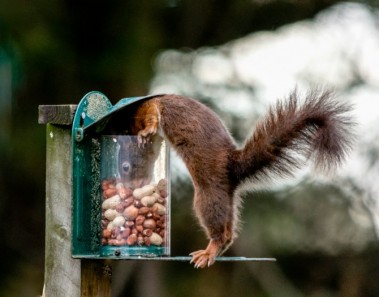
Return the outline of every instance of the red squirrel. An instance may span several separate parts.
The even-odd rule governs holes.
[[[313,161],[316,168],[326,171],[334,168],[344,160],[351,146],[353,138],[352,128],[353,124],[347,113],[351,111],[350,105],[339,102],[327,91],[311,91],[300,105],[296,90],[286,101],[279,101],[256,126],[255,130],[242,147],[238,147],[221,120],[211,109],[196,100],[176,95],[160,95],[138,103],[132,117],[132,134],[138,135],[138,142],[141,147],[150,142],[152,137],[159,134],[167,140],[185,162],[191,176],[194,187],[194,210],[209,239],[209,243],[205,249],[191,253],[192,261],[197,269],[212,265],[217,257],[227,250],[237,235],[241,202],[238,191],[244,185],[266,179],[271,176],[290,176],[305,162],[299,155]]]

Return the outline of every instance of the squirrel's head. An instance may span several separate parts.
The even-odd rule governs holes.
[[[119,153],[119,171],[120,177],[123,183],[132,188],[137,188],[150,183],[152,179],[153,173],[154,164],[156,157],[155,149],[152,143],[142,146],[138,146],[137,137],[133,136],[127,136],[118,138],[118,142],[120,146]]]

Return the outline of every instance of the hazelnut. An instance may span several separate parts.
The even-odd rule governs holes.
[[[144,237],[144,242],[146,246],[150,246],[151,245],[150,238],[148,237]]]
[[[106,189],[103,193],[103,194],[105,198],[109,198],[117,194],[117,189],[113,188],[110,188]]]
[[[168,195],[167,190],[160,190],[160,193],[159,191],[161,198],[166,198]]]
[[[137,239],[137,244],[141,246],[142,245],[144,244],[144,240],[143,236],[138,236]]]
[[[107,188],[108,190],[109,185],[109,181],[105,179],[103,181],[102,179],[101,186],[101,187],[104,192]]]
[[[134,202],[134,206],[138,208],[141,208],[143,205],[140,200],[135,200]]]
[[[133,227],[135,224],[135,222],[133,221],[126,221],[125,223],[125,227]]]
[[[102,232],[102,237],[105,238],[110,238],[112,233],[112,231],[107,229],[104,229]]]
[[[164,190],[167,188],[167,184],[168,184],[166,179],[162,179],[158,182],[157,187],[157,188],[159,191]]]
[[[129,198],[125,199],[126,200],[122,202],[125,207],[127,207],[133,204],[134,202],[134,198],[132,197],[127,197]]]
[[[120,233],[120,228],[118,227],[114,227],[116,228],[112,229],[111,233],[111,237],[114,238],[116,238]]]
[[[127,245],[134,245],[136,243],[137,239],[137,235],[135,234],[131,234],[127,239],[126,241]]]
[[[118,189],[118,194],[120,195],[121,199],[124,199],[128,197],[129,196],[128,193],[127,189],[124,187],[122,187]]]
[[[136,225],[135,228],[139,233],[142,233],[143,231],[144,230],[142,225]]]
[[[149,229],[154,230],[156,227],[156,223],[154,219],[146,219],[143,223],[143,227]]]
[[[132,220],[136,219],[136,218],[138,215],[138,208],[137,208],[132,205],[126,208],[125,209],[123,213],[124,217],[128,220]]]
[[[135,221],[136,225],[142,225],[143,221],[144,223],[145,217],[142,215],[138,215]]]
[[[149,237],[152,235],[153,231],[150,229],[144,229],[142,232],[143,235]]]
[[[130,228],[125,228],[122,232],[121,234],[122,238],[127,238],[131,233],[131,232]]]

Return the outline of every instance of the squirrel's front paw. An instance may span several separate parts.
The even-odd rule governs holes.
[[[138,143],[138,147],[141,147],[139,148],[143,147],[150,142],[150,137],[148,137],[138,134],[137,139]]]
[[[190,262],[191,264],[194,263],[194,267],[197,268],[205,268],[207,265],[208,267],[215,263],[215,261],[216,255],[214,254],[209,253],[207,250],[200,250],[190,254],[191,257],[192,255],[192,258]]]
[[[152,127],[148,128],[147,128],[138,132],[138,136],[137,138],[139,147],[143,147],[147,144],[151,142],[151,137],[155,135],[156,133],[156,129]]]

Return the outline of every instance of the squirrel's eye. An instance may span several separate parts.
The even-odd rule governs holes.
[[[122,165],[122,168],[124,172],[129,172],[130,168],[130,164],[128,162],[124,162]]]

